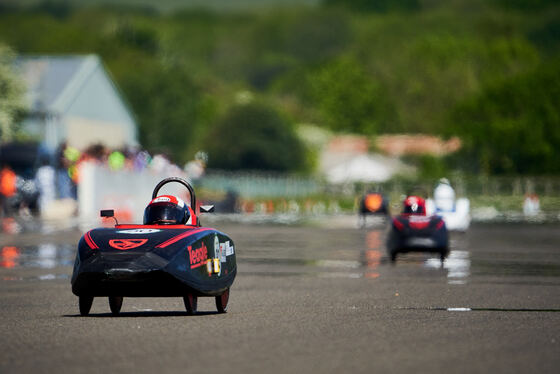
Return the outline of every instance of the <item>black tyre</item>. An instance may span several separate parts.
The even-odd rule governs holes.
[[[93,301],[94,297],[92,296],[79,296],[79,305],[80,315],[85,316],[89,314]]]
[[[219,313],[225,313],[227,312],[229,297],[230,289],[228,288],[222,295],[218,296],[215,297],[216,302],[216,306]]]
[[[110,309],[113,315],[118,315],[120,312],[122,305],[123,301],[123,297],[113,296],[109,296],[108,299],[109,299],[109,303]]]
[[[187,314],[192,315],[196,314],[197,312],[197,296],[190,294],[190,295],[183,297],[184,304],[187,311]]]
[[[396,230],[393,226],[389,234],[389,237],[386,244],[388,253],[392,264],[394,264],[396,261],[398,251],[399,247],[398,244],[398,236],[395,231]]]

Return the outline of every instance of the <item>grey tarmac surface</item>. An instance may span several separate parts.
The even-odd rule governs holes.
[[[239,272],[232,289],[228,314],[216,314],[213,298],[199,299],[200,314],[187,317],[181,298],[125,298],[121,316],[112,317],[106,298],[95,299],[90,317],[79,316],[76,296],[71,293],[69,278],[79,231],[69,231],[47,234],[0,235],[1,260],[0,277],[1,322],[0,333],[0,373],[113,373],[128,372],[151,373],[205,372],[258,373],[368,373],[377,372],[400,373],[558,373],[560,362],[560,230],[557,225],[475,225],[467,234],[452,234],[452,253],[443,265],[434,255],[414,254],[399,257],[395,266],[388,263],[384,244],[385,226],[333,228],[307,226],[243,225],[232,223],[214,223],[214,227],[228,233],[235,240]]]

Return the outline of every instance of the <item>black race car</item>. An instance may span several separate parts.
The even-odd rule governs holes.
[[[73,293],[79,297],[79,307],[81,316],[89,314],[94,297],[108,297],[111,311],[116,316],[120,311],[124,297],[182,297],[188,314],[195,314],[197,310],[197,297],[215,297],[218,312],[226,312],[231,287],[237,272],[235,249],[233,240],[225,234],[214,229],[202,227],[193,209],[197,206],[194,190],[188,182],[180,178],[166,178],[158,184],[153,191],[152,200],[145,211],[143,225],[117,225],[113,228],[100,228],[89,231],[80,239],[71,282]],[[168,182],[177,182],[183,184],[189,190],[191,201],[189,206],[177,197],[169,195],[158,196],[159,189]],[[100,211],[103,217],[113,217],[113,210]],[[211,206],[200,206],[200,212],[212,212]]]
[[[391,227],[387,241],[387,248],[391,261],[395,262],[398,254],[414,251],[439,253],[442,263],[449,251],[448,233],[445,223],[441,217],[437,216],[426,216],[425,203],[422,198],[415,196],[409,196],[404,202],[404,211],[398,216],[393,218]]]

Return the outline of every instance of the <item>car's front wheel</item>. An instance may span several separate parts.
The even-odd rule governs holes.
[[[80,315],[85,316],[89,314],[93,301],[94,297],[92,296],[79,296],[79,305]]]

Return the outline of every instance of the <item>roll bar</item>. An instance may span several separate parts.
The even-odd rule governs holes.
[[[170,177],[164,179],[160,182],[158,183],[154,189],[152,196],[152,200],[156,198],[160,189],[166,184],[171,182],[175,182],[179,183],[183,185],[188,189],[190,196],[191,203],[190,205],[192,209],[196,209],[196,199],[194,190],[190,183],[185,180],[185,179],[178,177]]]

